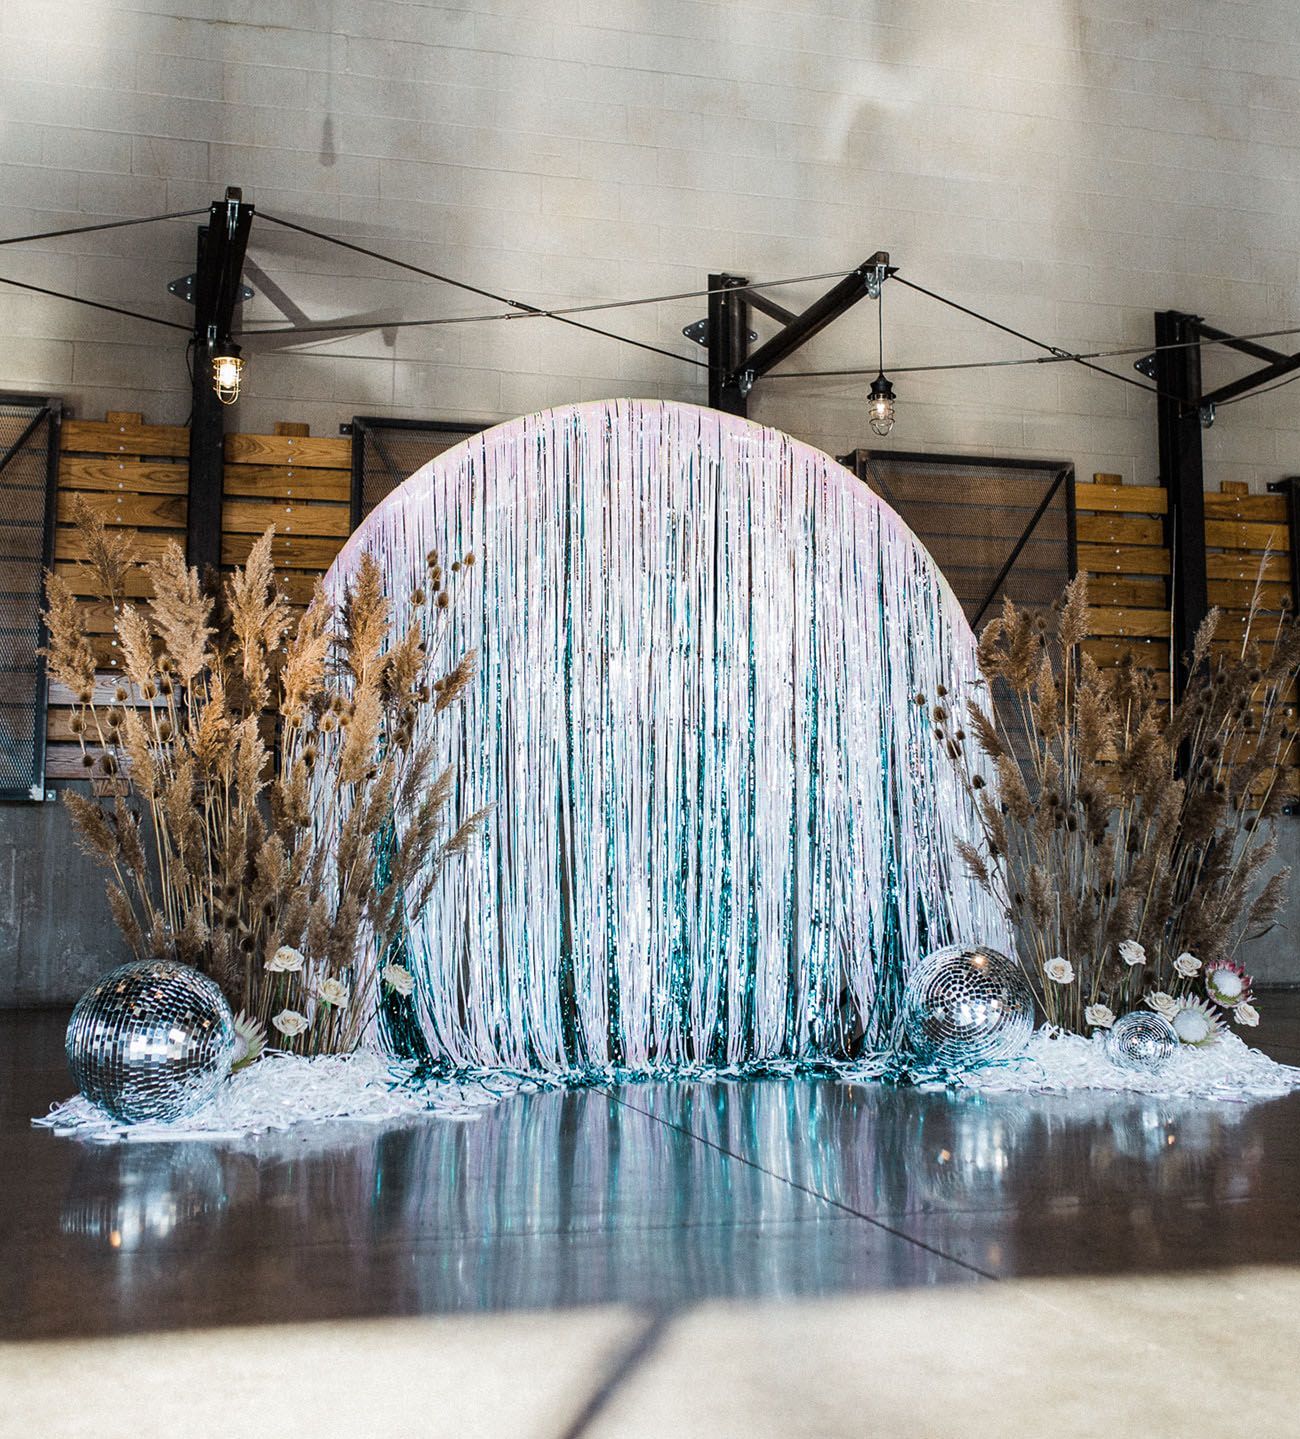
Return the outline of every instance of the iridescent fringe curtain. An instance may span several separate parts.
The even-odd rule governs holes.
[[[999,942],[1002,917],[964,873],[954,842],[975,836],[974,820],[916,696],[947,686],[951,707],[975,681],[973,638],[954,596],[927,553],[901,520],[835,461],[781,433],[714,411],[673,403],[618,401],[559,408],[499,426],[443,454],[407,481],[370,515],[339,556],[327,582],[337,592],[367,549],[379,558],[401,623],[430,549],[447,559],[473,549],[479,562],[460,576],[448,657],[476,648],[480,671],[461,707],[439,721],[443,760],[458,765],[461,811],[495,805],[480,844],[444,871],[427,912],[410,916],[405,955],[416,976],[415,1012],[432,1056],[456,1066],[560,1071],[839,1060],[885,1040],[908,964],[924,950],[959,939]]]

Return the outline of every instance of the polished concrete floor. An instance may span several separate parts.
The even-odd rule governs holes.
[[[427,1413],[403,1399],[385,1433],[395,1435],[797,1434],[1032,1435],[1048,1431],[1003,1409],[1018,1384],[1050,1403],[1041,1422],[1060,1434],[1114,1433],[1106,1412],[1150,1433],[1300,1434],[1300,1396],[1260,1370],[1260,1357],[1300,1316],[1300,1094],[1251,1106],[1100,1095],[986,1098],[811,1081],[652,1085],[519,1096],[469,1122],[429,1121],[388,1128],[341,1124],[233,1144],[85,1145],[30,1128],[31,1117],[68,1092],[60,1013],[5,1013],[0,1030],[0,1434],[168,1433],[167,1403],[192,1433],[371,1433],[349,1404],[376,1416],[420,1375],[438,1401]],[[246,1386],[290,1384],[304,1390],[278,1425],[198,1423],[197,1396],[224,1364]],[[1089,1390],[1109,1364],[1133,1366],[1133,1385],[1186,1384],[1189,1409],[1094,1410]],[[1269,995],[1259,1042],[1279,1059],[1300,1063],[1300,995]],[[1263,1385],[1290,1427],[1234,1429]],[[134,1362],[156,1388],[147,1413],[133,1415],[123,1376]],[[960,1376],[967,1409],[929,1411]],[[80,1376],[89,1405],[79,1428],[65,1402]],[[378,1382],[403,1353],[417,1368]],[[324,1407],[309,1429],[295,1427],[313,1405]]]

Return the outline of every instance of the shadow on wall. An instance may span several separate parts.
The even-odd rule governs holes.
[[[69,815],[61,801],[0,805],[0,988],[0,1008],[72,1003],[102,972],[132,957],[112,919],[105,893],[104,871],[77,846]]]

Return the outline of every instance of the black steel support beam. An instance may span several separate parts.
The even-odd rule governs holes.
[[[1268,488],[1269,492],[1284,494],[1286,502],[1288,530],[1290,545],[1289,561],[1292,605],[1300,608],[1300,476],[1289,476],[1269,483]]]
[[[1272,364],[1286,361],[1289,357],[1280,352],[1251,340],[1237,337],[1207,324],[1198,318],[1195,323],[1195,328],[1198,335],[1221,343],[1225,346]]]
[[[227,189],[225,200],[212,203],[208,224],[199,228],[194,293],[195,314],[193,346],[186,554],[188,563],[201,569],[220,566],[223,493],[225,409],[213,387],[212,364],[215,346],[230,338],[235,306],[239,301],[243,261],[254,208],[242,202],[239,189]]]
[[[888,256],[878,252],[844,277],[804,311],[795,317],[781,330],[735,367],[732,377],[735,382],[749,385],[793,353],[867,294],[867,281],[882,264],[887,265]]]
[[[1183,694],[1188,678],[1188,663],[1195,635],[1208,610],[1201,413],[1205,397],[1201,396],[1200,345],[1186,343],[1197,338],[1197,318],[1177,312],[1157,312],[1155,316],[1157,415],[1160,477],[1167,492],[1165,538],[1171,561],[1170,595],[1173,649],[1171,664],[1175,698]]]
[[[708,322],[707,331],[709,374],[709,407],[743,417],[747,416],[748,384],[742,383],[741,373],[745,365],[749,342],[749,302],[744,290],[747,278],[725,274],[710,274],[709,279]]]
[[[1237,380],[1224,385],[1201,397],[1202,405],[1217,405],[1250,392],[1263,385],[1300,369],[1300,352],[1287,356],[1280,356],[1271,363]]]

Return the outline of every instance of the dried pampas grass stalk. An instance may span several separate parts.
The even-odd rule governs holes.
[[[353,1048],[374,1014],[380,964],[394,949],[415,903],[427,902],[437,870],[468,847],[480,828],[484,812],[448,825],[456,777],[451,769],[432,777],[432,742],[414,740],[419,709],[444,710],[462,694],[475,669],[470,654],[439,678],[434,669],[453,595],[439,578],[404,633],[394,636],[378,567],[367,557],[337,612],[320,587],[297,619],[273,572],[271,530],[256,541],[245,564],[211,594],[174,544],[145,567],[153,596],[147,607],[125,603],[125,575],[133,559],[130,536],[106,527],[83,500],[74,508],[95,586],[112,607],[125,674],[105,702],[72,586],[47,575],[48,669],[74,696],[72,727],[81,745],[88,778],[116,777],[119,794],[108,801],[64,792],[81,845],[112,872],[107,891],[115,922],[138,957],[175,957],[200,968],[220,982],[234,1007],[271,1026],[276,1044],[306,1054]]]
[[[1287,712],[1300,668],[1300,627],[1289,613],[1266,623],[1253,603],[1238,647],[1215,644],[1222,617],[1212,610],[1193,641],[1188,685],[1177,703],[1158,698],[1154,678],[1130,660],[1104,673],[1082,649],[1090,630],[1086,576],[1072,581],[1047,624],[1008,601],[979,637],[978,655],[988,699],[972,703],[966,721],[974,746],[954,722],[946,726],[947,746],[981,815],[984,843],[962,852],[970,874],[1002,903],[1050,1023],[1085,1030],[1089,1006],[1104,1006],[1117,1016],[1161,993],[1175,1000],[1190,996],[1197,975],[1213,964],[1232,961],[1243,939],[1270,926],[1286,899],[1289,873],[1261,880],[1272,853],[1268,822],[1281,806],[1286,768],[1293,761],[1294,733]],[[991,762],[996,777],[993,799],[985,779]]]

